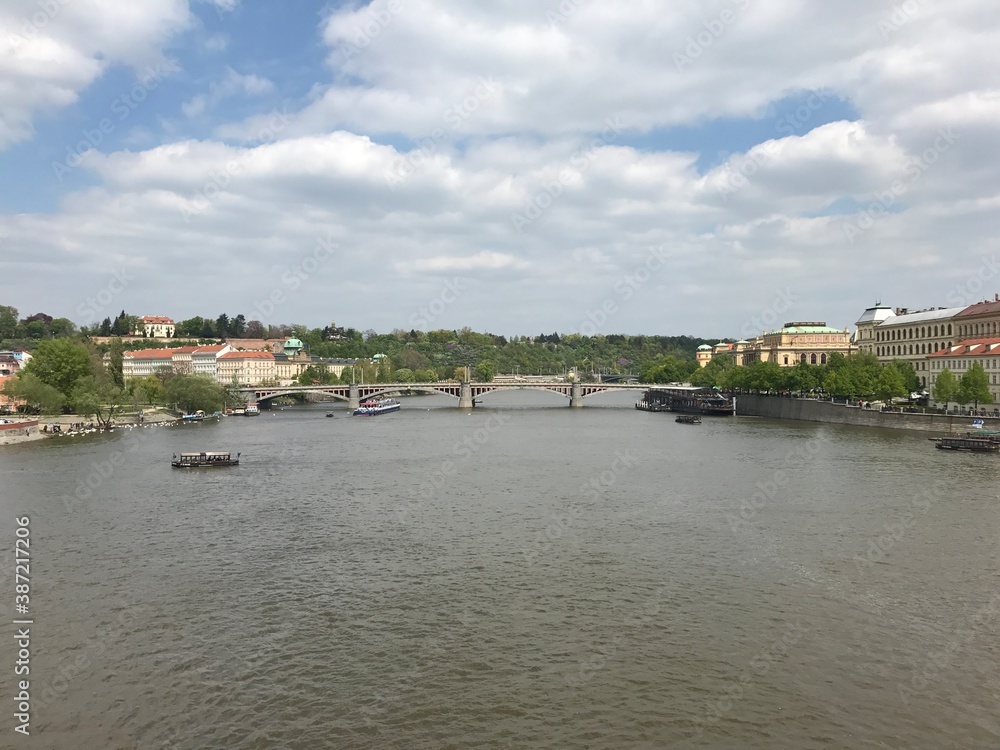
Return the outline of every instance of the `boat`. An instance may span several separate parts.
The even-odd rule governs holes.
[[[374,416],[399,411],[401,407],[400,403],[393,399],[382,399],[374,400],[370,399],[363,402],[358,407],[353,413],[356,416]]]
[[[940,449],[953,450],[966,450],[974,452],[996,452],[1000,451],[1000,442],[988,438],[970,437],[949,437],[947,438],[932,438],[936,443],[936,447]]]
[[[244,410],[244,416],[250,417],[251,416],[259,416],[259,407],[257,403],[251,403],[247,404]]]
[[[202,410],[198,410],[193,413],[182,415],[181,419],[186,422],[203,421],[206,417],[206,413]]]
[[[719,416],[732,416],[735,412],[735,401],[723,396],[713,389],[694,386],[668,386],[670,387],[651,388],[645,391],[640,401],[635,404],[635,409],[655,412],[668,411],[693,414]]]
[[[685,424],[701,424],[701,418],[699,415],[691,414],[681,414],[675,418],[675,422]]]
[[[187,452],[179,454],[174,454],[171,463],[173,468],[210,468],[228,466],[235,466],[239,464],[240,452],[233,458],[229,452],[214,452]]]
[[[332,418],[334,417],[334,413],[332,412],[327,412],[326,415],[327,418]]]

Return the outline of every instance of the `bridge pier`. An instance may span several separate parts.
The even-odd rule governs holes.
[[[584,405],[583,401],[582,384],[579,382],[574,381],[572,384],[571,389],[570,407],[583,407]]]
[[[469,409],[474,408],[474,402],[472,394],[471,382],[462,382],[460,385],[459,408],[467,408]]]
[[[360,402],[359,389],[357,385],[352,383],[350,386],[348,404],[348,409],[352,412],[360,407]]]

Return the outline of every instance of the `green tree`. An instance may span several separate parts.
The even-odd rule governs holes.
[[[976,361],[960,378],[956,401],[962,405],[972,402],[977,410],[980,403],[988,404],[993,403],[993,397],[989,389],[989,378],[981,364]]]
[[[2,340],[14,338],[18,322],[18,312],[17,308],[10,306],[0,306],[0,340]]]
[[[70,402],[78,415],[85,417],[93,416],[101,427],[107,427],[112,424],[115,414],[120,411],[122,405],[128,401],[128,395],[124,389],[115,383],[109,373],[101,373],[97,375],[91,375],[78,380],[70,397]]]
[[[19,373],[17,377],[8,379],[4,382],[2,392],[13,399],[22,400],[33,410],[37,409],[44,414],[50,414],[60,412],[66,400],[65,396],[56,388],[42,381],[26,369]]]
[[[124,387],[123,366],[123,353],[124,351],[121,337],[116,337],[110,342],[108,371],[111,376],[114,383],[119,387]]]
[[[475,369],[475,373],[476,379],[480,382],[493,382],[495,371],[495,364],[489,361],[481,361],[476,364]]]
[[[413,370],[403,367],[405,368],[400,368],[395,371],[395,382],[402,383],[414,382],[414,374]]]
[[[24,367],[24,372],[29,372],[44,383],[56,389],[68,400],[77,382],[81,378],[94,374],[89,350],[86,346],[67,338],[44,340],[35,348],[32,360]]]
[[[888,401],[894,398],[904,396],[908,394],[903,376],[897,368],[890,366],[884,366],[879,374],[874,391],[874,395],[881,400]]]
[[[945,368],[938,374],[932,390],[932,394],[935,401],[944,405],[956,400],[959,388],[959,381],[950,369]]]
[[[179,375],[171,379],[166,389],[167,400],[186,413],[191,413],[198,410],[209,412],[221,409],[224,403],[224,388],[209,376],[200,373],[192,375]]]

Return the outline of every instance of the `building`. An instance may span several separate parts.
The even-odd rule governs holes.
[[[751,342],[743,341],[733,345],[733,352],[737,358],[737,364],[751,365],[755,362],[774,362],[783,367],[790,367],[802,362],[821,365],[827,363],[831,354],[836,353],[848,355],[852,352],[851,334],[848,328],[840,329],[827,326],[825,321],[811,322],[788,322],[780,329],[762,334]]]
[[[146,337],[159,338],[173,338],[175,327],[174,322],[171,318],[163,316],[143,316],[141,319],[142,330],[135,333],[143,333]]]
[[[216,361],[217,372],[216,377],[217,381],[224,385],[254,386],[272,383],[276,383],[276,369],[275,356],[269,352],[249,351],[230,351],[218,357]]]
[[[164,348],[129,351],[123,353],[122,369],[124,382],[134,379],[173,371],[173,350]]]
[[[713,356],[712,347],[706,344],[702,344],[697,349],[695,358],[700,367],[705,367],[711,360]]]
[[[16,375],[32,358],[30,353],[19,350],[10,350],[6,351],[0,351],[0,376],[7,376]]]
[[[993,403],[1000,403],[1000,344],[1000,336],[967,339],[937,351],[927,356],[928,387],[933,395],[933,387],[939,374],[946,368],[959,378],[977,362],[983,367],[989,380],[989,388],[993,398]],[[975,323],[966,323],[965,325],[975,325]]]
[[[6,381],[10,380],[14,376],[0,375],[0,413],[10,413],[17,410],[17,408],[26,404],[24,400],[5,395],[2,391]]]
[[[873,352],[880,362],[903,360],[912,365],[923,387],[928,387],[930,382],[927,356],[950,347],[959,339],[956,330],[956,317],[964,311],[966,307],[937,308],[910,312],[906,309],[896,309],[894,315],[887,317],[872,329],[873,339]]]
[[[853,341],[854,347],[859,351],[864,351],[875,354],[875,328],[888,319],[896,315],[895,310],[887,306],[883,306],[880,302],[876,302],[874,306],[866,309],[856,322],[856,329]]]
[[[218,380],[217,375],[217,361],[220,356],[233,351],[233,347],[228,344],[209,345],[197,347],[191,355],[191,365],[193,374],[200,374],[209,376],[214,380]]]
[[[955,335],[960,340],[985,337],[1000,336],[1000,295],[995,295],[994,300],[990,301],[985,301],[965,307],[962,311],[955,315]]]

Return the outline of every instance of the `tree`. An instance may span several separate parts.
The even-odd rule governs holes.
[[[219,337],[223,339],[227,338],[230,334],[229,330],[230,326],[229,318],[227,314],[223,313],[217,318],[215,328]]]
[[[475,373],[476,377],[479,382],[493,382],[495,371],[495,365],[489,361],[481,361],[475,365]],[[462,329],[464,334],[466,329]]]
[[[263,323],[257,319],[249,321],[246,325],[245,336],[249,338],[262,339],[265,335],[265,329]]]
[[[36,376],[25,369],[19,373],[17,377],[6,380],[3,385],[2,392],[13,399],[22,400],[34,410],[39,410],[42,414],[58,413],[65,402],[65,396],[56,388],[43,382]]]
[[[49,332],[52,337],[73,337],[78,331],[77,327],[72,321],[67,318],[55,318],[49,325]]]
[[[958,393],[955,399],[962,405],[973,402],[975,410],[980,403],[991,404],[994,400],[989,388],[989,378],[981,364],[976,362],[964,373],[959,382]]]
[[[881,400],[890,401],[892,398],[905,396],[908,394],[903,376],[897,368],[890,366],[884,366],[879,374],[874,392],[875,396]]]
[[[112,323],[110,317],[107,317],[101,322],[99,332],[101,336],[110,336],[112,331]]]
[[[949,369],[945,368],[938,374],[934,385],[932,394],[935,401],[946,406],[950,401],[955,401],[958,394],[959,386],[958,380],[955,376]]]
[[[18,309],[12,306],[0,306],[0,340],[10,339],[14,337],[18,321]]]
[[[115,383],[109,373],[102,373],[85,377],[77,381],[70,398],[71,403],[77,414],[86,417],[94,416],[100,427],[107,427],[112,424],[115,414],[128,399],[128,395],[124,389]]]
[[[230,321],[229,332],[232,337],[239,338],[243,338],[246,333],[246,322],[244,314],[238,314],[235,318]]]
[[[395,382],[402,383],[415,382],[413,369],[405,368],[400,368],[395,371]]]
[[[33,358],[23,370],[32,374],[44,383],[53,387],[68,399],[79,379],[93,374],[90,353],[86,346],[67,338],[42,341],[33,352]]]
[[[129,329],[127,316],[123,309],[111,325],[111,335],[121,336],[128,335],[133,331]]]
[[[115,337],[111,342],[109,352],[110,361],[109,362],[108,371],[114,383],[119,387],[124,387],[123,368],[123,345],[121,337]]]
[[[209,376],[204,374],[193,375],[179,375],[173,378],[167,386],[166,391],[167,400],[175,405],[186,413],[192,413],[198,410],[209,412],[221,409],[224,402],[224,388]]]

